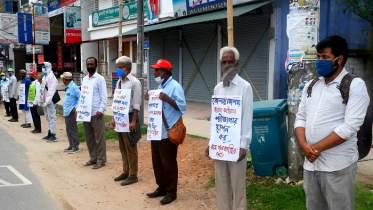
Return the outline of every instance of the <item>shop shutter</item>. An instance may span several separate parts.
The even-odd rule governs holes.
[[[172,67],[172,78],[179,82],[179,56],[178,39],[179,35],[178,29],[169,29],[163,31],[163,59],[167,60],[171,63]]]
[[[214,88],[216,84],[217,46],[217,33],[215,36],[205,55],[204,52],[211,38],[216,31],[217,26],[216,23],[204,23],[202,24],[195,24],[182,26],[182,32],[183,38],[187,45],[183,44],[183,73],[182,78],[184,91],[186,91],[186,100],[189,101],[210,103]],[[200,66],[199,67],[201,74],[197,71],[193,80],[191,80],[193,74],[202,56],[204,55],[204,57]],[[186,89],[190,81],[191,82],[188,91]],[[196,63],[196,65],[192,60],[191,53]],[[187,46],[189,47],[190,52],[188,51]]]
[[[163,57],[163,35],[162,31],[153,31],[149,32],[149,44],[150,42],[149,50],[149,60],[150,64],[149,66],[150,68],[148,72],[149,76],[150,91],[158,88],[158,84],[155,82],[153,73],[154,71],[155,70],[151,69],[150,65],[155,65],[153,64],[157,63],[158,59]]]
[[[234,18],[234,44],[240,54],[240,60],[242,64],[247,58],[256,42],[259,41],[251,54],[244,67],[246,71],[262,99],[267,100],[268,76],[269,67],[268,64],[269,48],[268,25],[270,17],[267,8],[262,8],[262,14],[251,15],[251,14]],[[222,26],[222,46],[227,46],[227,23],[224,19]],[[240,72],[239,75],[244,79],[248,81],[248,78],[240,66],[238,68]],[[260,100],[255,92],[253,87],[254,102]]]

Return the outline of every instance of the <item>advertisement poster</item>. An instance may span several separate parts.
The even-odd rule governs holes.
[[[81,42],[82,38],[81,35],[81,8],[79,7],[73,7],[67,6],[65,7],[64,20],[64,27],[65,43],[72,43]]]
[[[115,131],[118,132],[130,132],[129,127],[130,124],[129,119],[129,110],[131,95],[131,89],[119,89],[115,90],[112,106],[113,115],[115,123]]]
[[[159,11],[159,0],[146,0],[146,12],[148,20],[148,24],[151,24],[158,23]]]
[[[91,120],[92,98],[93,100],[93,88],[92,86],[82,85],[81,88],[81,93],[77,109],[77,121],[88,122],[92,121]]]
[[[3,44],[12,44],[17,43],[18,39],[17,15],[16,14],[12,14],[0,13],[0,43]]]
[[[49,27],[48,6],[46,5],[38,4],[34,4],[34,17],[35,37],[35,44],[42,45],[49,45],[50,36],[49,29]]]
[[[32,44],[33,43],[32,24],[32,16],[31,14],[21,13],[17,13],[18,23],[18,43]]]
[[[289,47],[288,64],[291,65],[302,60],[317,60],[317,55],[316,48],[318,33],[318,7],[314,6],[305,6],[303,7],[294,7],[290,8],[289,15],[287,15],[287,33],[289,40]]]
[[[44,62],[44,54],[38,54],[38,64],[43,64]]]
[[[212,159],[231,161],[235,162],[238,160],[240,147],[241,121],[242,106],[241,104],[242,100],[242,96],[231,96],[230,97],[213,95],[211,104],[212,110],[210,123],[211,123],[210,137],[209,148],[209,154]]]
[[[41,45],[34,45],[35,47],[35,54],[38,54],[43,53],[43,46]],[[33,54],[33,51],[32,44],[26,44],[26,54]]]
[[[48,0],[48,9],[49,17],[52,17],[57,15],[62,14],[65,12],[65,6],[72,6],[76,7],[80,6],[80,0]],[[87,0],[82,0],[85,1]]]
[[[62,44],[61,42],[57,42],[57,70],[59,71],[63,71],[63,53]]]
[[[148,123],[147,134],[147,140],[159,140],[160,142],[162,135],[162,100],[159,99],[159,95],[162,91],[164,89],[159,89],[155,90],[152,90],[148,92],[149,96],[148,115],[148,119],[149,119]]]

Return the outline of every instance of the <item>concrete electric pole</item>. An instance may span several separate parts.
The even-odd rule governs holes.
[[[142,73],[143,71],[144,43],[144,1],[139,0],[141,1],[136,1],[138,2],[137,9],[137,75],[136,73],[137,79],[141,82],[142,100],[140,109],[139,116],[140,125],[143,126],[144,124],[144,82]]]

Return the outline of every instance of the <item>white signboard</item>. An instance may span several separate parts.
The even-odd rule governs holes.
[[[36,44],[45,45],[49,45],[49,32],[47,31],[35,31],[35,42]]]
[[[77,121],[90,122],[91,120],[92,98],[93,99],[93,86],[83,85],[81,87],[81,94],[79,100],[77,111]]]
[[[157,89],[159,90],[152,90],[148,92],[149,96],[148,113],[148,123],[147,136],[147,140],[161,140],[162,134],[162,100],[159,99],[159,95],[162,91],[162,89]]]
[[[241,125],[242,101],[242,96],[231,96],[230,97],[213,95],[211,105],[212,105],[211,124],[210,136],[209,149],[209,154],[212,159],[231,161],[237,162],[239,155],[240,147]]]
[[[115,123],[115,131],[118,132],[130,132],[129,127],[130,124],[129,119],[129,114],[128,116],[130,103],[131,95],[131,89],[116,89],[114,95],[114,97],[112,107],[113,115]]]
[[[19,104],[21,105],[25,105],[26,101],[25,90],[25,84],[20,84],[19,93]]]
[[[13,44],[18,42],[18,24],[17,15],[15,14],[0,13],[0,43],[5,44]]]
[[[6,102],[10,102],[8,95],[8,84],[4,84],[3,86],[2,84],[2,100]]]

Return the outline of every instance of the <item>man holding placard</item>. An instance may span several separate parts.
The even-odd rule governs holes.
[[[106,82],[104,78],[96,72],[98,63],[96,58],[90,56],[86,61],[87,70],[89,74],[83,78],[81,89],[81,93],[76,114],[75,113],[77,121],[83,121],[84,130],[86,143],[89,151],[90,160],[85,163],[84,166],[93,166],[93,169],[98,169],[105,166],[107,160],[106,151],[106,143],[105,128],[104,111],[106,111],[107,101],[107,95]]]
[[[8,87],[9,79],[6,77],[4,72],[1,72],[1,80],[0,84],[1,88],[1,95],[3,102],[4,100],[4,104],[6,112],[5,118],[6,117],[11,117],[10,108],[10,102],[7,89]]]
[[[252,136],[253,98],[252,89],[249,83],[241,78],[237,73],[237,69],[239,57],[239,53],[237,49],[233,47],[225,47],[220,50],[220,58],[223,76],[222,81],[215,87],[212,99],[211,129],[209,146],[206,148],[205,153],[207,157],[215,159],[215,182],[216,188],[217,206],[219,210],[232,209],[232,190],[233,192],[233,209],[247,209],[246,198],[246,165],[247,163],[246,154],[250,144]]]
[[[35,134],[36,133],[41,133],[41,122],[40,117],[37,111],[37,107],[40,99],[40,88],[41,86],[38,80],[38,74],[36,71],[32,71],[30,74],[31,85],[29,90],[28,101],[28,107],[30,107],[32,117],[35,129],[32,131],[31,132]]]
[[[158,89],[162,89],[158,96],[155,97],[157,101],[161,100],[163,103],[156,103],[157,108],[159,104],[162,104],[161,115],[163,114],[164,118],[167,122],[162,121],[161,128],[161,134],[159,139],[152,138],[151,145],[153,169],[158,187],[154,192],[146,194],[149,198],[164,196],[166,196],[159,202],[164,205],[173,202],[177,197],[178,173],[177,154],[178,146],[173,144],[169,139],[169,138],[165,124],[166,122],[171,129],[186,111],[186,102],[183,88],[177,81],[172,79],[172,67],[169,61],[160,58],[157,63],[151,66],[154,70],[154,74],[155,80],[159,85]],[[159,93],[151,92],[155,94],[153,95],[146,94],[145,99],[150,101],[151,97],[156,95]],[[152,106],[150,103],[148,107]]]
[[[10,102],[10,110],[12,117],[13,118],[7,121],[14,122],[18,122],[19,117],[18,116],[18,112],[16,100],[18,96],[18,90],[17,79],[14,75],[14,70],[13,68],[9,68],[8,71],[9,77],[10,75],[8,86],[8,94]]]
[[[113,118],[110,125],[117,131],[119,142],[119,146],[123,163],[123,170],[122,174],[115,178],[114,181],[122,181],[121,186],[129,185],[138,182],[137,174],[138,170],[138,158],[137,143],[141,137],[140,125],[138,117],[138,112],[140,111],[141,101],[141,84],[139,80],[131,75],[132,64],[131,59],[126,56],[121,56],[116,61],[117,67],[117,75],[119,79],[116,86],[112,110],[113,108]]]
[[[21,69],[19,74],[21,78],[20,86],[19,91],[19,110],[23,110],[22,111],[24,118],[25,123],[21,125],[21,127],[26,128],[30,128],[31,126],[32,118],[31,114],[30,109],[27,105],[28,101],[28,96],[29,90],[31,83],[30,79],[26,77],[26,70],[22,69]]]

